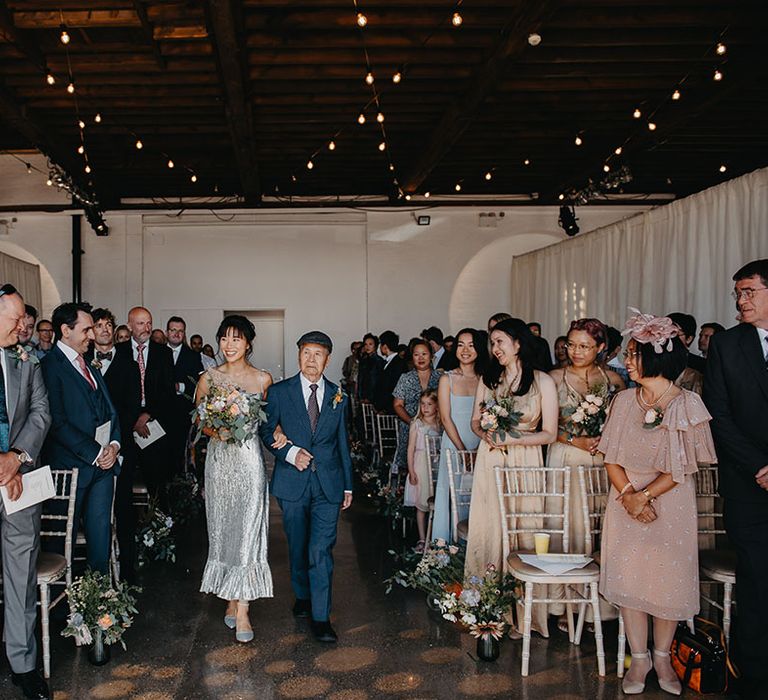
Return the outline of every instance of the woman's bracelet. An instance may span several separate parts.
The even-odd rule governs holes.
[[[633,488],[632,482],[628,482],[623,488],[620,493],[619,495],[622,496],[631,488]]]

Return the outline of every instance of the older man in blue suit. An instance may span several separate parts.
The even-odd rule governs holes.
[[[284,529],[288,538],[291,581],[296,598],[293,612],[296,617],[310,617],[313,634],[320,642],[336,642],[337,636],[330,623],[333,563],[332,550],[335,544],[339,512],[352,504],[352,471],[345,419],[347,400],[339,387],[324,378],[323,373],[328,365],[332,349],[331,339],[323,332],[313,331],[303,335],[298,342],[300,373],[270,388],[266,410],[268,420],[260,428],[263,443],[276,457],[271,489],[283,512]],[[272,448],[273,434],[279,424],[290,442],[281,449]]]
[[[90,569],[108,573],[111,527],[111,513],[115,476],[119,472],[120,430],[118,416],[100,371],[85,361],[84,355],[94,337],[90,304],[65,303],[55,309],[52,317],[57,345],[40,361],[48,393],[52,422],[43,454],[52,467],[62,469],[79,469],[75,516],[76,527],[83,516],[87,545],[87,562]],[[97,429],[104,424],[111,426],[103,444],[97,441]]]

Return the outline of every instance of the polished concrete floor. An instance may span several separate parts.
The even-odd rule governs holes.
[[[532,643],[531,675],[524,680],[519,674],[521,643],[504,640],[499,660],[490,664],[476,660],[474,640],[426,609],[423,594],[399,589],[386,596],[381,580],[389,574],[390,560],[386,549],[399,544],[383,521],[358,504],[341,517],[336,555],[333,622],[340,638],[336,647],[314,642],[305,623],[293,619],[290,610],[293,600],[288,577],[285,541],[278,508],[272,503],[270,557],[275,586],[275,598],[255,602],[250,610],[256,639],[248,645],[236,644],[233,633],[223,625],[224,602],[197,592],[207,549],[203,524],[186,529],[176,565],[154,564],[142,573],[141,615],[126,635],[127,650],[115,646],[110,664],[100,667],[90,665],[83,650],[58,634],[64,623],[53,622],[51,686],[56,700],[104,699],[161,700],[196,698],[236,699],[323,698],[330,700],[360,700],[384,698],[509,698],[560,700],[587,698],[598,700],[623,697],[615,676],[616,624],[605,625],[609,675],[598,678],[593,643],[586,634],[580,649],[569,645],[565,636],[555,631],[550,641],[536,636]],[[0,677],[0,699],[22,697],[10,683],[6,666]],[[670,698],[660,691],[654,679],[650,680],[644,698]]]

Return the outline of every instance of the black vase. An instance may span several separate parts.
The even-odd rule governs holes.
[[[105,644],[102,629],[96,629],[94,636],[94,640],[88,651],[88,659],[91,664],[98,666],[104,665],[110,661],[111,657],[111,651],[109,645]]]
[[[498,659],[500,652],[500,641],[488,633],[487,633],[480,636],[477,640],[476,652],[479,659],[484,661],[491,662]]]

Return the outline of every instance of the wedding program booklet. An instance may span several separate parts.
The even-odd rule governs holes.
[[[22,495],[15,501],[10,500],[7,488],[3,485],[0,489],[6,514],[9,515],[42,502],[54,496],[55,492],[50,466],[45,466],[22,475],[22,482],[23,488]]]
[[[135,441],[139,448],[144,449],[159,439],[163,437],[166,433],[160,423],[156,420],[151,420],[146,424],[149,431],[149,436],[145,438],[140,436],[135,431],[133,434]]]

